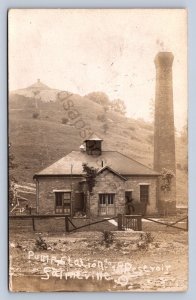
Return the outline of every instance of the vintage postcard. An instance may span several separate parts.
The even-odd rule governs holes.
[[[9,291],[65,291],[122,291],[127,292],[164,291],[186,291],[188,287],[188,213],[187,118],[187,11],[183,9],[11,9],[8,15],[9,127]]]

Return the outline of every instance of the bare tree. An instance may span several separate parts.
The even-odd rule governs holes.
[[[114,111],[119,113],[123,115],[125,115],[126,111],[126,106],[123,100],[119,99],[114,99],[116,100],[111,101],[110,107],[111,105],[111,110],[115,110]]]

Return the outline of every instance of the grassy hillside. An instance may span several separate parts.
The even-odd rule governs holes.
[[[117,150],[152,168],[153,152],[153,128],[152,124],[146,122],[125,117],[113,111],[105,111],[103,106],[90,100],[88,97],[82,97],[78,95],[72,95],[69,99],[73,105],[71,109],[64,110],[62,100],[54,101],[54,94],[57,95],[58,90],[50,90],[53,96],[53,100],[49,101],[42,100],[29,97],[25,94],[21,95],[12,93],[9,100],[9,137],[11,145],[11,152],[15,157],[15,162],[18,166],[12,172],[19,183],[24,182],[32,182],[34,174],[67,154],[74,149],[77,150],[83,141],[81,128],[77,128],[83,126],[87,133],[93,131],[98,135],[104,139],[103,146],[105,150]],[[177,172],[177,194],[178,202],[186,203],[187,199],[186,156],[186,147],[178,136],[176,140]]]

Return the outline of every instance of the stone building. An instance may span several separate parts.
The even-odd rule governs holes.
[[[123,154],[116,151],[104,151],[102,144],[102,140],[93,133],[84,143],[80,148],[80,151],[73,151],[64,157],[40,172],[34,175],[37,193],[36,195],[37,211],[38,214],[67,214],[73,216],[82,214],[91,217],[98,217],[115,216],[119,213],[125,214],[134,213],[141,213],[144,215],[154,215],[158,213],[157,204],[157,185],[159,173],[128,157]],[[83,168],[84,163],[97,170],[94,186],[91,193],[88,191],[87,180]]]

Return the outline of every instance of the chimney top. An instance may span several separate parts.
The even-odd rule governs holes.
[[[154,60],[156,67],[171,67],[173,62],[174,56],[172,52],[160,52],[155,56],[155,60]]]

